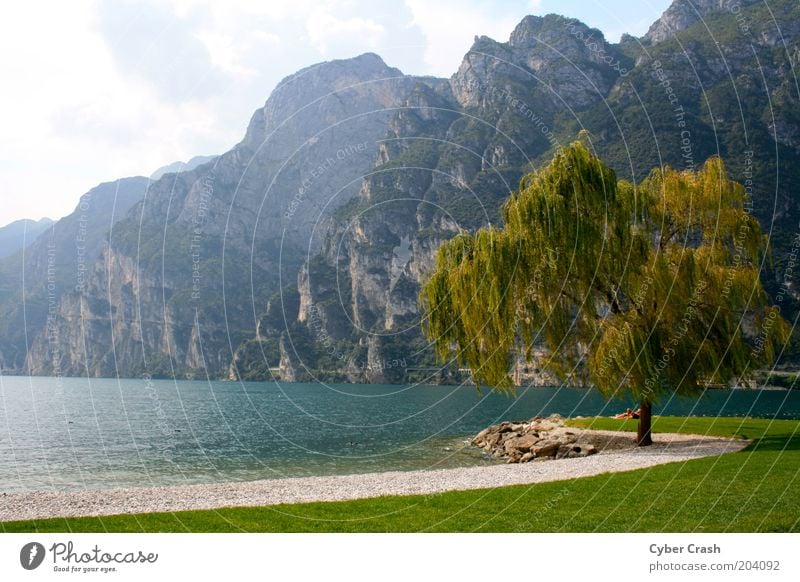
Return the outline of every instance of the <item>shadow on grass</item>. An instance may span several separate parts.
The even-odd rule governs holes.
[[[778,435],[771,435],[758,439],[744,450],[749,451],[755,451],[764,452],[769,451],[800,451],[800,436],[793,436],[787,435],[782,438]]]

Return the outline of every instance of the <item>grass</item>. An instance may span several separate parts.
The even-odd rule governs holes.
[[[558,482],[421,496],[389,497],[352,501],[198,511],[0,523],[4,532],[447,532],[725,532],[800,532],[800,421],[752,419],[656,417],[653,431],[693,433],[753,439],[754,443],[742,452],[643,469]],[[570,424],[601,429],[635,430],[635,421],[592,418],[570,420]]]

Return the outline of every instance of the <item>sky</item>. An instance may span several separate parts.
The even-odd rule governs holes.
[[[671,0],[332,0],[64,0],[30,1],[5,4],[0,27],[0,161],[0,226],[21,218],[58,218],[72,212],[81,194],[101,182],[132,175],[149,175],[158,167],[198,155],[223,153],[240,140],[254,111],[265,103],[273,87],[284,77],[313,63],[375,51],[390,65],[410,74],[450,77],[478,34],[504,42],[524,15],[556,12],[579,19],[604,32],[607,39],[616,42],[624,31],[640,37],[668,6]]]

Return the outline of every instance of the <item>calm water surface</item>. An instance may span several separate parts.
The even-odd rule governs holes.
[[[493,462],[479,451],[462,447],[466,438],[490,424],[509,419],[523,419],[557,412],[566,416],[611,415],[634,403],[607,402],[594,391],[563,388],[520,389],[516,399],[477,390],[473,387],[298,384],[78,379],[0,377],[0,492],[158,485],[461,466]],[[727,390],[710,392],[698,399],[673,400],[655,407],[658,414],[800,418],[800,392]]]

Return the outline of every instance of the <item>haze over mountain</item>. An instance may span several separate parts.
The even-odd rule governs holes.
[[[0,228],[0,258],[6,257],[25,247],[32,242],[54,222],[48,218],[43,218],[39,220],[24,219],[13,222]]]
[[[0,294],[0,362],[7,373],[124,376],[142,375],[265,378],[276,372],[284,379],[316,378],[379,381],[439,380],[426,374],[435,358],[420,334],[416,294],[440,243],[459,231],[498,222],[500,204],[516,188],[521,177],[587,128],[593,148],[625,178],[639,182],[655,165],[695,168],[713,154],[722,155],[733,178],[743,182],[752,194],[753,210],[773,242],[774,266],[765,270],[765,285],[785,302],[785,315],[795,314],[796,296],[791,260],[798,219],[797,188],[800,182],[800,93],[793,69],[800,58],[800,6],[794,1],[740,2],[733,11],[727,2],[677,0],[641,40],[625,36],[619,44],[608,43],[601,32],[557,15],[523,18],[506,43],[479,36],[450,79],[405,76],[373,54],[313,65],[283,80],[253,117],[242,141],[229,151],[188,171],[164,174],[144,193],[147,181],[125,182],[131,197],[93,216],[92,244],[78,264],[74,241],[82,230],[80,206],[72,228],[58,246],[72,250],[53,259],[44,237],[25,255],[35,276],[21,289],[19,257],[0,261],[4,282]],[[58,293],[47,295],[48,265],[56,273]]]
[[[188,162],[177,161],[162,167],[158,169],[150,175],[150,179],[154,181],[158,180],[168,173],[175,173],[188,171],[192,170],[201,165],[211,161],[217,157],[209,154],[205,156],[194,156]]]

